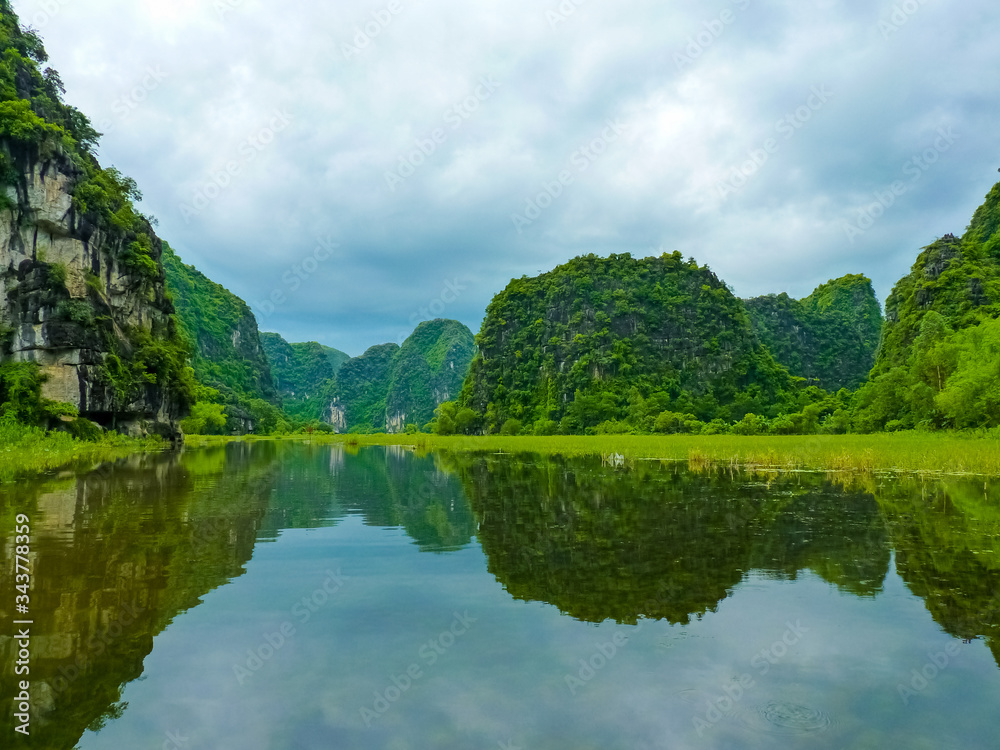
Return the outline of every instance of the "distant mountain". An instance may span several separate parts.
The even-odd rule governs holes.
[[[263,408],[254,401],[262,401],[274,406],[280,406],[281,400],[272,380],[271,368],[261,343],[256,318],[244,301],[191,266],[185,265],[168,244],[164,243],[163,258],[167,287],[173,299],[182,333],[189,339],[193,348],[192,364],[197,380],[202,384],[218,390],[230,416],[228,431],[253,430],[254,415]]]
[[[474,336],[466,326],[458,321],[440,319],[421,323],[402,345],[394,358],[386,404],[386,429],[391,432],[403,431],[408,423],[421,427],[433,419],[435,407],[444,402],[457,398],[475,352]]]
[[[792,379],[757,339],[744,305],[709,269],[676,253],[642,259],[624,255],[578,257],[540,277],[515,279],[490,304],[477,342],[480,350],[462,392],[460,405],[477,413],[483,430],[554,428],[557,423],[561,432],[580,432],[603,423],[627,420],[638,426],[663,410],[694,414],[700,419],[738,420],[749,412],[772,416],[778,412],[781,399],[793,389]]]
[[[389,343],[371,347],[363,354],[344,363],[325,395],[326,408],[323,418],[339,432],[357,431],[362,433],[386,430],[386,400],[389,390],[393,361],[400,348],[396,343]]]
[[[791,299],[787,294],[769,295],[745,300],[757,336],[779,362],[793,374],[816,382],[826,390],[855,389],[866,379],[874,363],[883,324],[882,312],[869,279],[861,275],[849,275],[824,283],[802,300]]]
[[[289,416],[310,421],[319,417],[326,405],[323,397],[341,366],[351,358],[346,353],[314,342],[290,344],[277,333],[261,332],[260,337],[261,343],[269,361],[277,389],[281,397],[285,411]]]
[[[421,427],[432,419],[435,408],[441,403],[455,398],[459,392],[475,350],[473,333],[458,321],[438,319],[421,323],[401,347],[393,343],[372,347],[362,355],[343,364],[326,394],[326,408],[322,417],[339,432],[355,431],[368,432],[377,431],[402,432],[408,424]]]

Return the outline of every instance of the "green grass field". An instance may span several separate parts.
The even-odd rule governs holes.
[[[971,474],[1000,476],[1000,438],[963,433],[900,432],[869,435],[749,436],[718,435],[714,436],[617,436],[487,437],[412,435],[322,435],[285,437],[279,439],[355,445],[407,445],[428,450],[440,449],[461,452],[526,452],[572,456],[589,455],[608,457],[619,453],[626,461],[647,460],[686,460],[694,466],[724,465],[750,469],[813,470],[869,474],[888,472],[939,474]],[[193,436],[187,440],[191,447],[239,439]]]
[[[0,425],[0,483],[10,482],[25,477],[63,469],[86,468],[107,461],[115,460],[135,453],[161,451],[170,446],[160,438],[135,439],[112,434],[95,443],[76,440],[66,433],[50,432],[20,425]]]

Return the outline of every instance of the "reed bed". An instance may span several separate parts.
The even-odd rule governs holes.
[[[627,461],[648,460],[685,461],[692,467],[727,466],[743,469],[816,470],[845,474],[905,473],[1000,476],[1000,439],[993,434],[959,433],[898,432],[872,435],[749,436],[720,435],[706,436],[681,435],[663,436],[562,436],[540,437],[401,435],[333,435],[323,434],[287,436],[279,439],[362,446],[375,445],[402,445],[427,450],[446,450],[458,452],[533,453],[573,456],[620,456]],[[241,438],[197,438],[188,439],[191,446],[215,444]]]
[[[26,477],[53,472],[62,469],[85,468],[104,462],[120,459],[132,454],[161,451],[169,447],[166,442],[158,438],[136,439],[113,434],[94,442],[80,441],[63,432],[49,432],[39,429],[11,423],[0,423],[0,483],[10,482]]]

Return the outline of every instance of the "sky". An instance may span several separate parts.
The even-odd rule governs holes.
[[[38,30],[74,104],[102,131],[99,160],[136,179],[145,197],[139,209],[159,220],[157,231],[182,258],[250,303],[262,330],[277,331],[290,341],[314,340],[358,356],[371,345],[404,339],[423,319],[454,317],[477,333],[490,300],[513,278],[536,275],[581,254],[680,252],[707,265],[741,297],[784,292],[800,299],[826,280],[855,272],[869,276],[882,303],[923,247],[949,231],[959,235],[999,177],[1000,16],[991,0],[673,0],[336,0],[12,0],[22,23]]]

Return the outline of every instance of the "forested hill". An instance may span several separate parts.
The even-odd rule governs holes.
[[[899,281],[886,301],[886,323],[881,347],[869,381],[857,395],[857,428],[866,431],[890,429],[1000,426],[1000,320],[1000,184],[996,184],[976,212],[964,236],[946,235],[923,249],[909,273]]]
[[[480,351],[464,386],[459,406],[476,413],[475,428],[489,431],[533,429],[540,432],[574,432],[624,420],[639,429],[652,427],[652,417],[665,411],[694,415],[701,420],[740,420],[745,414],[774,415],[792,398],[793,380],[756,337],[744,305],[709,269],[676,253],[636,260],[630,254],[579,257],[539,277],[515,279],[491,303],[477,341]]]
[[[260,339],[270,364],[277,388],[281,396],[286,413],[293,417],[308,420],[318,419],[325,406],[323,397],[341,366],[351,358],[341,351],[312,342],[290,344],[277,333],[261,332]]]
[[[816,382],[826,390],[836,391],[841,388],[856,389],[867,377],[874,363],[883,324],[882,312],[869,279],[862,275],[852,274],[824,283],[803,300],[796,300],[783,293],[748,299],[746,303],[756,334],[777,360],[793,374]]]
[[[197,381],[218,393],[201,389],[198,401],[223,403],[228,420],[226,432],[255,431],[261,424],[276,425],[281,401],[273,382],[269,361],[261,344],[256,319],[246,303],[227,289],[211,280],[191,265],[186,265],[165,242],[163,260],[168,290],[172,296],[182,332],[190,342],[192,349],[192,363]]]
[[[341,367],[326,396],[327,404],[323,419],[342,432],[353,431],[368,432],[377,431],[400,432],[406,429],[421,428],[432,420],[436,406],[456,397],[460,391],[475,350],[473,333],[464,325],[455,320],[438,319],[421,323],[400,347],[393,343],[372,347],[361,356],[350,360]]]

